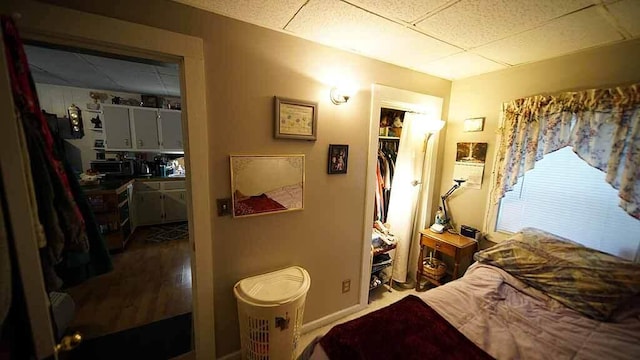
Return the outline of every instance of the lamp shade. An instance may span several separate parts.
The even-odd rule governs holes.
[[[434,133],[442,129],[445,123],[444,121],[433,117],[427,114],[411,112],[406,112],[405,116],[405,120],[408,118],[412,118],[416,131],[425,134]]]

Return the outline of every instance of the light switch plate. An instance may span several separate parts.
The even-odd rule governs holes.
[[[223,216],[232,215],[231,204],[231,198],[224,198],[222,199],[216,199],[218,216]]]

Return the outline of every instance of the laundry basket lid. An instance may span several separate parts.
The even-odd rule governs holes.
[[[293,266],[281,270],[251,277],[241,280],[234,286],[234,293],[238,299],[251,304],[261,306],[271,306],[283,304],[296,300],[307,292],[310,286],[310,276],[306,270],[297,266]]]

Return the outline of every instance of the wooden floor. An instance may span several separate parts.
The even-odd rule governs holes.
[[[79,331],[88,339],[142,325],[192,311],[192,286],[188,239],[170,241],[159,243],[145,242],[149,230],[144,228],[138,228],[124,251],[112,255],[114,270],[109,273],[89,280],[82,284],[66,290],[76,302],[76,315],[68,330]]]

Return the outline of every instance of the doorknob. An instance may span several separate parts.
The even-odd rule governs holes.
[[[65,336],[61,339],[60,343],[55,346],[54,350],[56,353],[69,351],[75,348],[80,345],[83,339],[81,333],[77,332],[71,335]]]

